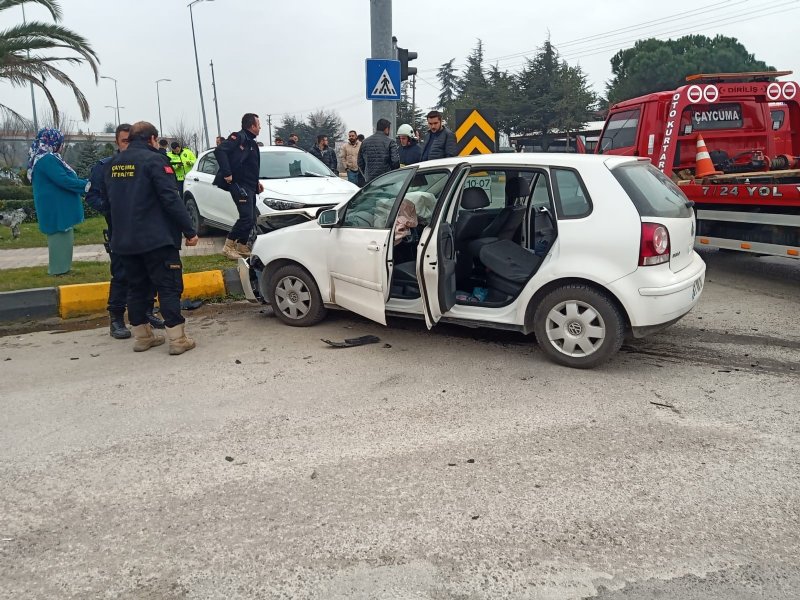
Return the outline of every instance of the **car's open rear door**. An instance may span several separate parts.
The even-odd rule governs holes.
[[[443,190],[431,219],[431,224],[423,233],[417,260],[417,273],[424,309],[425,320],[429,329],[439,321],[442,316],[454,306],[456,299],[456,258],[454,228],[450,218],[456,213],[454,204],[459,198],[464,178],[469,172],[470,164],[464,163],[457,166]]]

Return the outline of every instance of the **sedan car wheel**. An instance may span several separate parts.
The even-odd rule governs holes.
[[[567,366],[579,368],[591,368],[605,361],[620,349],[624,336],[624,320],[617,306],[604,294],[590,287],[582,285],[567,285],[551,291],[539,305],[534,316],[534,329],[538,341],[543,351],[554,361]]]
[[[268,287],[268,298],[275,314],[280,320],[289,325],[296,326],[311,326],[323,319],[327,312],[324,306],[316,283],[311,275],[298,265],[288,265],[278,269],[271,277]]]
[[[185,201],[186,208],[193,226],[198,235],[206,235],[209,231],[209,227],[205,225],[204,220],[200,213],[195,200],[190,196],[188,196]]]

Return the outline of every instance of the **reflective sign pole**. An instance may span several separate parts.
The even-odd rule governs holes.
[[[392,0],[370,0],[371,50],[371,58],[378,59],[395,59],[392,41]],[[375,131],[376,122],[382,118],[387,119],[391,125],[390,136],[395,136],[395,125],[396,101],[378,101],[372,100],[372,116],[371,131]]]

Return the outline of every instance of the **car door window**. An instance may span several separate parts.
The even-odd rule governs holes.
[[[346,206],[340,227],[347,228],[376,229],[389,229],[389,220],[399,196],[405,187],[408,179],[414,171],[410,170],[401,170],[388,173],[368,183]]]
[[[202,158],[198,169],[200,172],[212,175],[216,175],[219,167],[217,161],[216,156],[212,153]]]
[[[564,219],[583,218],[592,212],[591,200],[581,179],[575,170],[563,168],[553,168],[551,171],[556,194],[559,218]]]

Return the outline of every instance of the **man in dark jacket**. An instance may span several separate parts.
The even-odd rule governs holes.
[[[128,311],[135,339],[134,351],[140,352],[164,343],[164,337],[155,336],[146,316],[147,305],[152,298],[152,287],[157,290],[162,314],[166,325],[170,354],[181,354],[195,347],[194,341],[185,335],[185,321],[180,310],[180,299],[183,291],[182,266],[179,253],[182,234],[186,239],[186,246],[195,246],[198,239],[185,206],[178,192],[175,175],[168,158],[158,151],[158,131],[150,122],[139,121],[130,127],[128,149],[114,156],[107,166],[104,179],[111,211],[111,219],[115,226],[111,241],[111,251],[120,255],[129,284]]]
[[[256,139],[261,129],[259,116],[253,113],[246,113],[242,118],[242,130],[232,134],[213,151],[220,167],[213,184],[229,191],[237,209],[239,217],[228,234],[222,254],[228,258],[234,260],[251,255],[247,244],[254,226],[255,195],[264,191],[259,179],[260,165],[260,151]]]
[[[308,152],[320,160],[334,172],[338,174],[338,170],[337,166],[338,161],[334,150],[329,147],[328,142],[328,136],[324,135],[317,135],[317,144]]]
[[[109,254],[110,260],[110,283],[107,309],[110,317],[110,335],[116,339],[127,339],[131,337],[131,333],[125,324],[124,315],[127,307],[128,283],[119,255],[111,251],[109,242],[113,231],[109,204],[105,188],[104,176],[107,164],[112,160],[113,155],[98,161],[91,171],[87,193],[85,199],[88,205],[103,215],[107,224],[107,228],[104,232],[106,239],[106,250]],[[125,123],[118,126],[115,133],[115,141],[118,152],[126,151],[129,143],[130,124]],[[164,329],[164,321],[154,315],[154,297],[156,291],[152,291],[147,311],[147,321],[155,328]]]
[[[433,110],[426,115],[429,131],[423,146],[422,151],[421,161],[432,160],[443,158],[453,157],[457,155],[457,146],[454,133],[446,128],[442,123],[442,114],[438,111]]]
[[[390,130],[391,126],[388,120],[381,118],[376,125],[376,133],[365,139],[360,146],[358,157],[358,167],[363,174],[367,182],[383,174],[399,167],[400,163],[398,144],[390,136]]]

